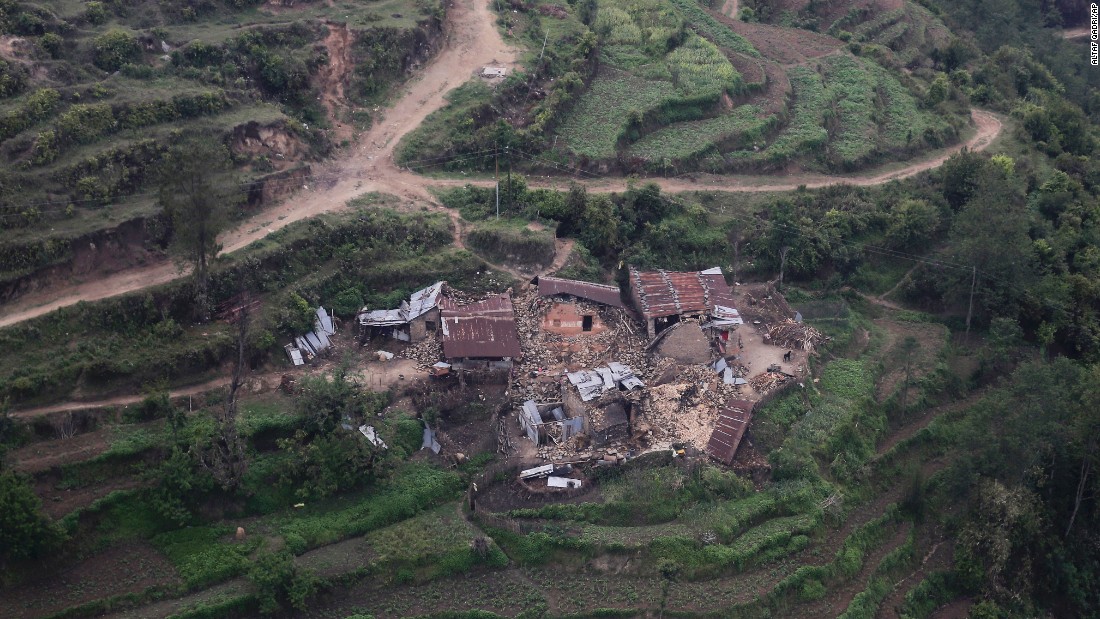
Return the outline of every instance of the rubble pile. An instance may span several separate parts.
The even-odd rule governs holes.
[[[782,295],[776,293],[770,284],[750,285],[742,287],[743,302],[738,308],[742,316],[748,321],[767,323],[779,322],[793,317],[794,313]]]
[[[788,375],[778,372],[767,372],[749,379],[749,383],[756,392],[763,395],[777,388],[790,379]]]
[[[430,370],[433,364],[439,362],[442,358],[442,346],[439,340],[434,337],[428,337],[421,341],[407,347],[403,353],[404,356],[415,361],[418,369]]]
[[[679,368],[679,372],[673,381],[649,388],[640,417],[652,433],[651,442],[658,447],[665,447],[674,442],[688,443],[700,449],[704,448],[711,435],[721,405],[739,392],[738,388],[724,384],[710,367],[693,365]]]
[[[811,326],[791,320],[788,320],[771,326],[767,332],[767,338],[772,344],[785,348],[798,348],[812,353],[816,346],[824,340],[824,336]]]
[[[640,329],[626,311],[581,300],[575,301],[583,313],[598,314],[609,329],[601,333],[567,336],[541,331],[542,319],[553,303],[551,299],[539,296],[534,286],[523,290],[513,300],[517,328],[524,353],[523,359],[517,364],[514,383],[515,399],[520,402],[529,399],[543,401],[560,398],[560,387],[565,371],[597,366],[613,360],[628,366],[640,377],[646,377],[648,366],[644,349],[645,342]]]

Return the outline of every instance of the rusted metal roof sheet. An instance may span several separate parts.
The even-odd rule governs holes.
[[[576,297],[615,307],[624,307],[618,287],[573,280],[542,276],[538,278],[538,289],[540,296],[570,295]]]
[[[731,308],[735,307],[732,290],[725,280],[724,276],[718,266],[713,268],[700,272],[700,277],[707,289],[707,301],[709,308],[713,311],[717,306],[721,306]]]
[[[752,419],[754,403],[750,401],[733,399],[727,402],[720,411],[716,424],[706,448],[707,453],[712,457],[728,466],[732,463],[740,443]]]
[[[440,302],[440,308],[450,315],[487,315],[496,314],[513,316],[511,300],[509,294],[501,294],[491,296],[482,301],[461,305],[451,298],[443,298]]]
[[[519,358],[522,353],[509,294],[501,294],[477,303],[460,306],[445,298],[441,303],[441,325],[443,332],[443,355],[448,358]]]
[[[669,286],[677,300],[681,313],[694,313],[706,311],[708,308],[706,294],[706,290],[703,285],[699,273],[695,272],[663,272]]]
[[[734,308],[733,292],[726,283],[719,266],[705,271],[697,272],[670,272],[666,271],[644,272],[630,268],[631,283],[640,302],[640,309],[647,320],[666,316],[707,312],[714,313],[716,307]]]
[[[666,280],[661,272],[641,272],[631,267],[631,283],[642,306],[640,310],[647,319],[680,314],[680,310],[675,297]]]

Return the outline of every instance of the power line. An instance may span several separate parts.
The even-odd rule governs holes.
[[[860,251],[888,258],[905,260],[937,267],[974,273],[1034,298],[1034,291],[1020,287],[1016,284],[970,265],[965,265],[944,260],[939,260],[879,246],[838,239],[827,239],[828,243],[841,245]],[[353,178],[361,178],[358,174],[334,173],[321,173],[307,177],[249,181],[237,184],[240,189],[235,194],[245,194],[259,187],[281,186],[306,182],[315,184]],[[399,168],[410,171],[440,166],[448,163],[493,157],[499,154],[498,148],[410,160]],[[509,149],[530,162],[572,175],[594,180],[607,180],[608,176],[587,171],[581,168],[569,167],[517,148]],[[748,224],[762,224],[807,238],[812,236],[801,228],[781,223],[774,220],[749,219],[731,214],[730,220]],[[25,203],[21,205],[4,205],[8,208],[25,208],[63,205],[65,208],[45,209],[47,213],[64,211],[69,205],[99,201],[93,198],[85,199]],[[156,190],[130,194],[106,206],[114,206],[135,203],[141,198],[156,195]],[[1070,311],[1066,306],[1045,297],[1036,297],[1040,302],[1053,309],[1064,312]],[[683,208],[689,204],[664,192],[660,198]],[[0,219],[25,218],[17,213],[0,214]]]

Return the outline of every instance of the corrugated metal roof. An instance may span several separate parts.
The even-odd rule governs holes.
[[[440,304],[444,355],[448,358],[519,358],[522,354],[510,297],[503,293],[480,302],[459,306],[444,298]]]
[[[621,385],[624,389],[629,390],[644,386],[643,382],[635,376],[631,368],[618,362],[611,362],[605,367],[599,367],[589,370],[584,369],[566,374],[569,382],[577,388],[583,401],[588,401],[598,398],[604,393],[616,389],[616,385]]]
[[[451,298],[443,298],[440,302],[440,308],[452,315],[464,314],[469,315],[478,315],[501,314],[514,315],[509,294],[501,294],[491,296],[482,301],[461,305]]]
[[[335,333],[335,329],[333,321],[331,317],[323,307],[318,307],[316,311],[318,325],[323,332],[328,335],[332,335]]]
[[[680,310],[672,290],[661,272],[641,272],[631,267],[631,282],[642,305],[640,309],[643,315],[648,319],[659,317],[679,314]]]
[[[538,280],[538,292],[542,296],[569,295],[615,307],[625,307],[621,299],[620,292],[617,287],[580,281],[541,276]]]
[[[412,320],[420,316],[429,311],[438,305],[444,282],[441,281],[422,289],[412,294],[408,304],[407,320]]]
[[[727,465],[732,463],[740,443],[752,419],[754,403],[750,401],[733,399],[727,402],[720,411],[716,424],[706,448],[707,453],[711,456]]]
[[[398,309],[368,311],[363,307],[358,316],[360,324],[377,327],[382,326],[394,326],[406,323],[424,314],[439,305],[441,294],[445,282],[441,281],[413,293],[408,301],[403,301]]]
[[[390,310],[373,310],[359,314],[359,320],[360,324],[374,326],[393,326],[403,324],[407,322],[399,309],[394,309]]]
[[[708,309],[706,290],[703,285],[699,274],[694,272],[663,272],[672,293],[676,298],[681,313],[693,313],[702,312]]]
[[[691,314],[714,310],[718,306],[734,308],[733,292],[726,283],[719,267],[699,272],[673,272],[663,271],[643,272],[631,267],[630,272],[631,282],[642,305],[640,309],[646,319],[683,314]]]

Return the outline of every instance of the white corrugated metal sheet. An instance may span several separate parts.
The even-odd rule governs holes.
[[[318,307],[316,312],[318,325],[321,331],[328,335],[333,335],[335,331],[334,323],[331,317],[323,307]]]
[[[577,479],[552,476],[547,477],[547,487],[568,488],[580,488],[582,485],[582,481]]]
[[[413,293],[408,301],[403,301],[398,309],[367,311],[365,307],[360,313],[358,317],[360,324],[374,327],[402,325],[424,314],[438,306],[444,284],[445,283],[441,281]]]
[[[377,433],[373,426],[361,425],[358,429],[367,439],[370,442],[375,446],[384,449],[388,449],[387,445]]]

